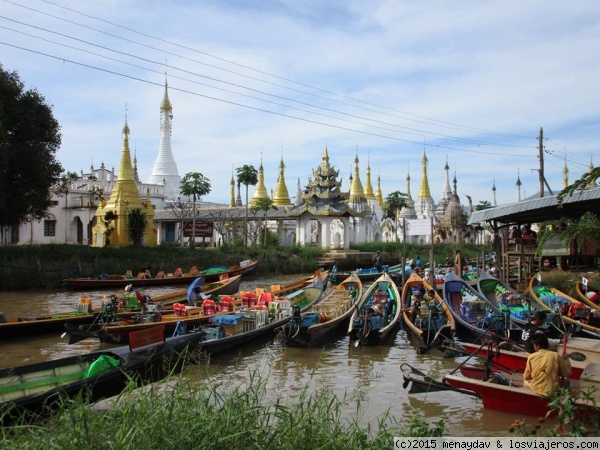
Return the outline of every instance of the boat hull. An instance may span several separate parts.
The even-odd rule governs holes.
[[[63,280],[63,283],[72,288],[77,289],[107,289],[124,288],[130,284],[134,287],[158,286],[182,284],[189,284],[198,278],[203,277],[206,282],[217,281],[225,275],[231,277],[237,275],[247,275],[255,272],[258,264],[256,260],[247,265],[241,266],[231,266],[218,273],[209,273],[202,271],[194,275],[187,275],[179,277],[151,278],[136,278],[128,279],[124,277],[115,279],[102,279],[80,278],[72,278]]]

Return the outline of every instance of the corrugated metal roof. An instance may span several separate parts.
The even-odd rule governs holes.
[[[594,186],[583,191],[577,192],[570,196],[565,197],[560,207],[557,199],[557,195],[550,196],[508,204],[473,212],[468,221],[468,224],[475,224],[493,220],[506,224],[517,223],[537,223],[562,217],[579,217],[588,211],[597,212],[600,208],[600,186]]]

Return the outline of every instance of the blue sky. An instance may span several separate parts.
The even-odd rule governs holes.
[[[517,174],[522,181],[522,198],[538,193],[538,131],[544,127],[544,168],[548,183],[555,192],[563,188],[563,168],[566,158],[571,182],[600,162],[598,147],[600,131],[600,59],[600,3],[596,1],[433,1],[417,2],[377,0],[371,1],[174,1],[108,0],[86,1],[0,0],[0,62],[5,70],[17,71],[27,88],[35,88],[46,98],[62,128],[63,143],[57,157],[67,171],[78,171],[102,164],[118,168],[126,106],[132,150],[136,150],[140,177],[145,181],[150,176],[159,145],[159,109],[167,71],[174,117],[172,144],[180,175],[197,170],[210,179],[213,188],[206,201],[228,202],[232,168],[248,164],[258,167],[262,159],[268,192],[276,186],[279,161],[283,156],[288,193],[294,197],[298,178],[303,186],[328,146],[331,164],[339,170],[346,190],[357,150],[364,186],[369,161],[374,189],[379,175],[384,196],[394,191],[406,192],[406,175],[411,174],[411,193],[415,200],[421,183],[421,157],[426,149],[430,189],[436,203],[442,193],[447,158],[451,181],[455,173],[462,204],[470,194],[475,204],[492,200],[492,186],[495,181],[497,204],[515,202]]]

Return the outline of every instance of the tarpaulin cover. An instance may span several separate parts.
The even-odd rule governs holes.
[[[236,325],[239,321],[243,320],[244,316],[243,315],[235,314],[227,314],[223,315],[220,315],[211,319],[211,322],[214,323],[221,324]]]

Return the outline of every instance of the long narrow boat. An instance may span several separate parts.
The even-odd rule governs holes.
[[[522,373],[525,369],[526,363],[529,353],[522,351],[515,351],[499,348],[493,345],[477,345],[469,343],[461,343],[466,353],[488,360],[491,364],[495,364],[495,367]],[[571,379],[578,380],[586,377],[583,373],[590,364],[598,365],[600,363],[599,354],[585,353],[577,352],[580,355],[584,355],[584,361],[571,358],[570,362],[572,367]],[[574,347],[567,346],[567,353],[575,353]]]
[[[215,300],[205,301],[201,307],[188,304],[188,291],[181,291],[159,297],[146,304],[143,311],[131,314],[115,314],[111,304],[103,305],[103,312],[96,316],[93,322],[76,327],[67,323],[64,328],[71,344],[88,338],[96,338],[102,342],[117,343],[127,342],[129,333],[152,327],[158,324],[164,324],[167,333],[174,333],[179,323],[184,323],[189,327],[197,326],[207,322],[218,313],[219,300],[221,295],[226,296],[239,290],[241,274],[237,276],[206,285],[208,288],[204,290],[204,294],[212,296]],[[165,305],[170,305],[169,309]]]
[[[333,274],[334,282],[336,283],[340,283],[353,273],[357,275],[361,280],[365,284],[375,281],[385,273],[386,273],[391,277],[396,277],[402,274],[402,264],[392,265],[394,266],[383,265],[380,271],[376,267],[366,268],[360,268],[349,271],[337,271],[336,267]],[[408,262],[404,265],[405,271],[410,269],[410,263]]]
[[[357,304],[361,300],[363,291],[361,280],[356,274],[352,274],[324,295],[323,299],[301,314],[299,307],[292,307],[292,318],[282,329],[286,345],[290,346],[305,347],[321,344],[333,333],[342,327],[347,328],[348,322]]]
[[[496,307],[490,304],[485,297],[472,287],[464,280],[458,277],[453,271],[446,275],[443,290],[443,300],[452,312],[458,326],[458,331],[465,340],[473,340],[477,342],[486,336],[497,334],[509,337],[515,340],[519,340],[523,330],[511,321],[508,311],[504,314]]]
[[[551,398],[536,394],[527,387],[523,386],[522,375],[515,373],[494,372],[488,380],[480,380],[480,370],[461,370],[462,375],[448,374],[439,380],[430,377],[407,364],[403,364],[401,368],[404,380],[403,387],[408,388],[410,394],[427,393],[441,391],[451,391],[471,395],[481,399],[484,408],[516,414],[520,417],[524,415],[538,417],[546,417],[551,410]],[[597,389],[597,377],[589,375],[595,381],[572,381],[570,397],[577,396],[573,403],[572,410],[579,420],[595,424],[600,416],[600,410],[596,405],[600,398],[600,393]],[[557,415],[555,410],[552,415]]]
[[[538,309],[535,304],[533,306],[529,299],[510,286],[504,283],[497,278],[486,272],[481,272],[477,280],[477,289],[481,295],[487,299],[489,303],[496,306],[500,310],[509,310],[511,319],[517,324],[522,327],[526,326]],[[554,314],[549,314],[546,322],[551,322],[553,318]]]
[[[443,337],[451,339],[456,330],[456,326],[454,317],[449,309],[435,289],[425,280],[415,273],[412,273],[404,285],[402,292],[402,316],[405,324],[412,335],[416,340],[417,348],[419,352],[425,352],[437,343],[438,339]],[[424,300],[417,292],[420,294],[421,290],[432,293],[432,298],[428,301]],[[413,306],[414,302],[421,303]]]
[[[211,319],[211,323],[201,327],[200,331],[203,336],[199,347],[208,354],[215,354],[246,343],[258,338],[273,335],[276,330],[283,326],[291,319],[292,309],[297,308],[301,313],[321,300],[324,290],[324,284],[320,277],[315,277],[313,283],[285,295],[276,297],[252,307],[242,308],[235,312],[227,314],[223,314]]]
[[[103,306],[93,310],[92,299],[82,296],[74,311],[67,311],[50,315],[20,317],[16,320],[9,320],[0,323],[0,340],[39,335],[55,332],[59,333],[64,331],[68,323],[71,330],[78,327],[92,324],[95,320],[105,322],[107,318],[103,317],[109,308],[114,318],[131,319],[136,311],[140,311],[140,300],[143,296],[140,291],[128,293],[121,301],[115,296],[107,296],[106,303],[103,299]],[[228,279],[205,284],[203,291],[206,295],[232,295],[239,290],[241,275]],[[174,303],[185,301],[187,297],[187,291],[179,291],[174,293],[151,297],[147,305],[154,310],[169,311]],[[152,322],[147,325],[152,327]],[[111,304],[105,308],[107,303]]]
[[[168,338],[164,338],[164,327],[158,326],[138,333],[129,345],[102,351],[0,370],[0,415],[4,424],[21,420],[23,414],[34,420],[53,411],[65,397],[74,397],[81,394],[87,400],[92,402],[119,394],[131,380],[139,386],[146,383],[159,381],[166,376],[180,371],[185,362],[186,349],[195,348],[201,337],[199,333]]]
[[[455,388],[473,391],[481,398],[484,408],[521,415],[540,417],[545,417],[551,409],[550,404],[552,400],[550,397],[538,395],[522,384],[522,376],[516,374],[509,379],[510,385],[467,377],[463,375],[447,375],[443,378],[443,382]],[[571,397],[577,392],[583,392],[574,400],[573,410],[579,419],[585,421],[597,421],[600,416],[600,409],[595,406],[600,399],[600,391],[597,391],[597,383],[583,382],[571,382]],[[586,400],[587,395],[590,399]]]
[[[600,294],[596,291],[591,289],[590,290],[586,283],[584,287],[583,283],[578,281],[576,284],[577,299],[589,306],[591,308],[595,309],[600,310],[600,304],[596,303],[593,299],[598,299],[595,301],[600,301]],[[588,296],[588,294],[592,294],[592,297]]]
[[[350,319],[348,331],[351,343],[356,346],[361,345],[379,344],[384,342],[398,323],[401,313],[401,297],[396,284],[388,274],[384,273],[370,286],[363,296],[360,303],[355,309]]]
[[[530,298],[537,303],[540,308],[547,311],[560,311],[560,319],[564,321],[566,326],[571,328],[572,334],[578,334],[582,333],[589,337],[600,338],[600,316],[597,315],[592,308],[575,299],[555,288],[542,283],[541,278],[541,274],[530,278],[529,289]]]
[[[63,283],[72,288],[79,289],[107,289],[124,288],[130,284],[134,287],[147,286],[156,286],[180,284],[189,284],[196,278],[203,277],[207,282],[212,281],[216,281],[225,276],[246,275],[254,273],[258,265],[258,261],[244,261],[239,264],[241,265],[212,267],[201,271],[194,271],[176,276],[173,274],[160,277],[146,278],[142,277],[136,278],[129,278],[124,275],[110,275],[96,279],[94,278],[71,278],[63,280]]]

